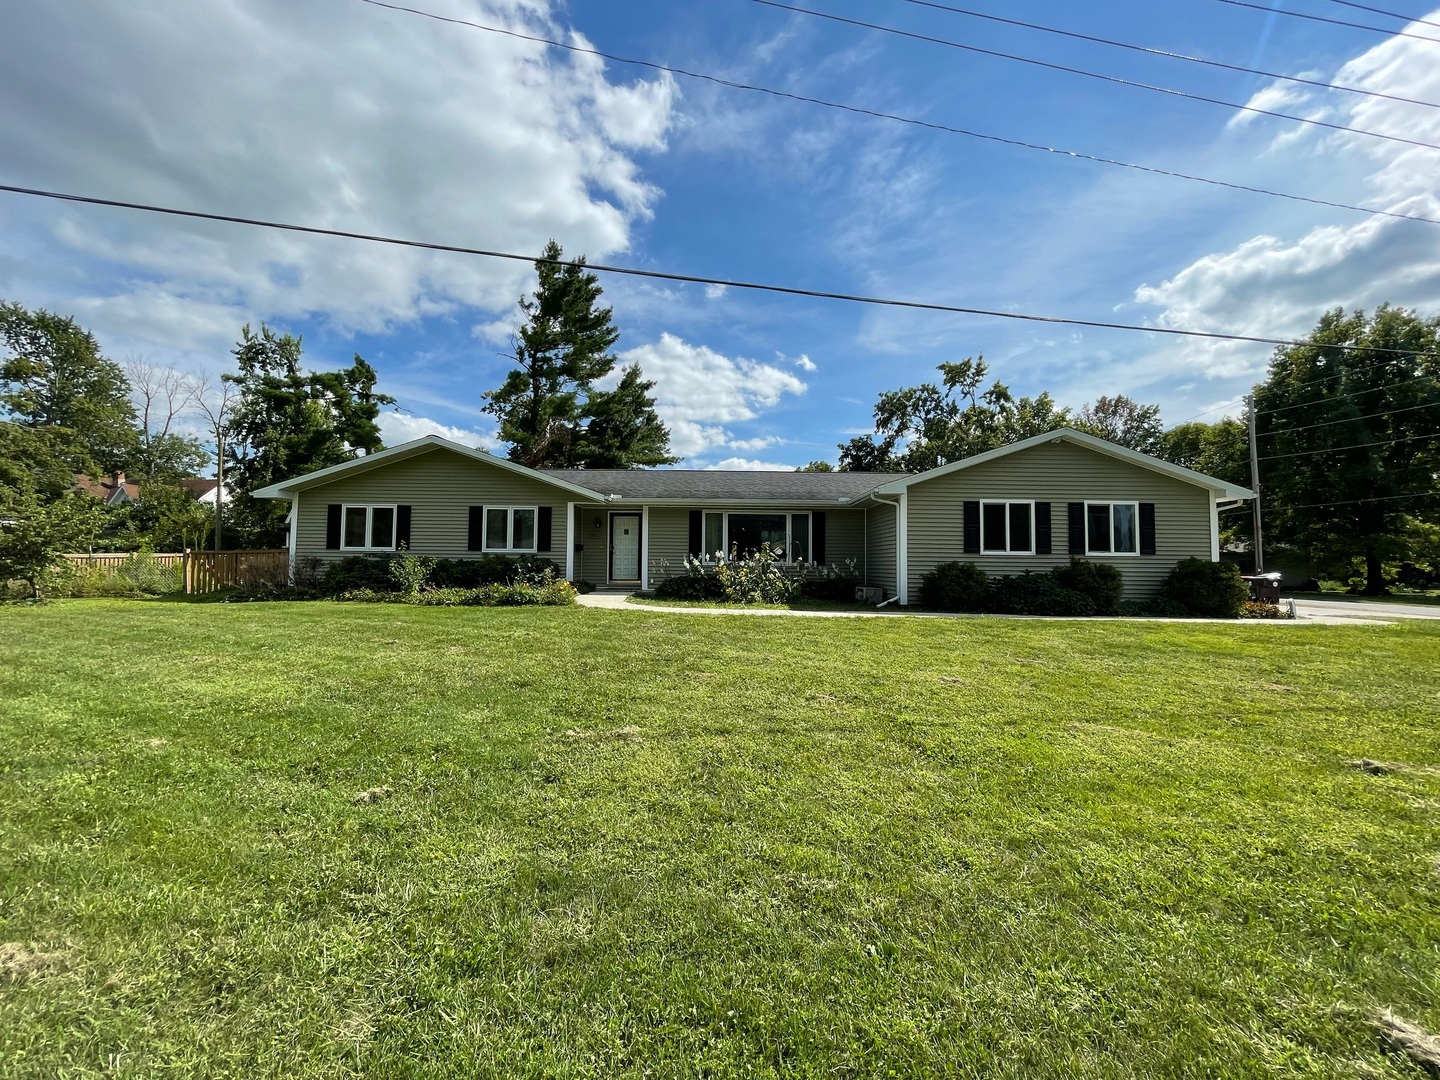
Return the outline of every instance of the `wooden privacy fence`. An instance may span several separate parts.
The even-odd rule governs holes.
[[[230,587],[288,583],[289,577],[288,549],[268,549],[245,551],[203,551],[187,550],[184,557],[184,589],[187,594],[209,593]]]
[[[179,586],[187,594],[201,594],[238,586],[288,583],[289,576],[288,551],[284,549],[240,550],[215,552],[188,549],[183,553],[110,553],[70,554],[63,556],[72,566],[99,569],[109,578],[133,569],[141,560],[153,567],[176,568]]]

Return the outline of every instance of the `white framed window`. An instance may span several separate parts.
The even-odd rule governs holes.
[[[342,508],[341,531],[341,550],[356,551],[389,551],[396,549],[396,527],[397,507],[393,504],[344,504]]]
[[[981,502],[981,552],[988,554],[1034,554],[1034,503],[1029,501],[994,502]]]
[[[754,554],[763,543],[777,553],[777,562],[810,561],[813,549],[812,517],[809,512],[780,511],[760,512],[705,512],[703,534],[704,551],[702,555],[706,561],[723,561],[733,556],[742,557]]]
[[[537,551],[537,530],[538,508],[534,506],[487,506],[484,510],[483,550],[487,552],[508,553],[533,553]]]
[[[1139,554],[1139,504],[1135,502],[1108,502],[1102,503],[1087,502],[1085,506],[1086,554],[1135,555]]]

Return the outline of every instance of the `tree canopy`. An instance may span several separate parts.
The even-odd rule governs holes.
[[[1266,536],[1300,549],[1321,561],[1357,555],[1365,561],[1365,592],[1384,591],[1384,562],[1406,558],[1417,521],[1432,520],[1440,505],[1440,361],[1440,320],[1386,305],[1369,315],[1336,309],[1326,313],[1304,343],[1276,349],[1265,381],[1254,390]]]
[[[583,257],[568,265],[556,265],[564,257],[560,245],[551,239],[535,266],[539,282],[533,294],[518,301],[524,320],[513,341],[513,365],[501,386],[484,394],[484,410],[498,418],[500,438],[510,445],[509,458],[531,467],[628,468],[677,462],[670,453],[669,434],[655,412],[652,382],[645,381],[637,365],[626,369],[614,390],[596,390],[594,386],[612,372],[617,362],[611,351],[620,337],[609,307],[598,307],[603,291],[595,274],[585,270]]]
[[[858,436],[839,446],[841,471],[894,472],[920,472],[1067,425],[1073,419],[1068,409],[1058,407],[1048,393],[1017,399],[998,379],[988,389],[980,390],[989,370],[982,357],[938,364],[941,384],[928,383],[881,393],[874,410],[875,436]]]

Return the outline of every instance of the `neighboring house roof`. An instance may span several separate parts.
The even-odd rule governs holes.
[[[107,478],[93,478],[86,474],[76,474],[74,478],[74,490],[102,500],[111,505],[139,501],[140,487],[138,482],[128,481],[124,472],[118,472]]]
[[[180,480],[180,486],[199,499],[211,494],[218,485],[218,481],[214,478],[194,477],[188,477]]]
[[[618,499],[654,502],[726,502],[818,503],[822,504],[847,503],[875,489],[896,474],[842,472],[718,471],[651,469],[546,470],[540,472]]]
[[[921,473],[893,479],[877,488],[877,494],[898,494],[915,484],[998,459],[1047,442],[1067,442],[1090,449],[1102,454],[1212,491],[1217,499],[1254,499],[1254,492],[1238,485],[1182,467],[1071,428],[1060,428],[1000,448],[976,455]]]

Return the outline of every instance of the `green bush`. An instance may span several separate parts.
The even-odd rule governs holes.
[[[1204,617],[1233,619],[1241,616],[1244,606],[1250,599],[1248,587],[1242,579],[1238,568],[1232,564],[1212,562],[1196,558],[1188,558],[1178,563],[1168,576],[1162,586],[1160,596],[1179,605],[1187,615]]]
[[[402,592],[412,596],[420,591],[434,569],[437,561],[434,557],[402,552],[390,560],[387,568],[390,578]]]
[[[1119,614],[1129,617],[1164,618],[1188,618],[1188,611],[1183,605],[1169,598],[1158,596],[1146,601],[1124,601],[1120,606]]]
[[[324,575],[322,589],[328,596],[361,590],[380,592],[396,591],[397,586],[389,572],[390,556],[348,556],[331,563]]]
[[[812,600],[830,602],[854,602],[856,589],[859,585],[859,580],[854,577],[843,575],[821,578],[804,578],[801,583],[801,597]]]
[[[1239,616],[1244,619],[1287,619],[1292,617],[1288,612],[1275,603],[1264,601],[1248,600],[1243,606]]]
[[[721,564],[714,572],[724,588],[724,601],[733,604],[783,604],[791,602],[799,596],[800,580],[786,573],[777,562],[775,556],[764,544],[755,554]]]
[[[1060,585],[1053,574],[1038,574],[1027,571],[1021,574],[998,577],[990,584],[988,610],[1000,614],[1058,616],[1090,616],[1096,614],[1095,602],[1082,592]]]
[[[921,577],[918,599],[922,607],[935,611],[978,612],[986,610],[990,597],[989,580],[976,564],[956,561],[939,564]]]
[[[1095,615],[1112,616],[1119,613],[1123,594],[1123,579],[1119,569],[1111,564],[1089,561],[1073,556],[1067,564],[1056,567],[1049,572],[1057,586],[1083,594],[1091,600]]]
[[[413,594],[369,589],[355,589],[339,594],[336,599],[347,602],[404,604],[418,606],[447,607],[556,606],[573,605],[576,601],[577,591],[568,581],[552,580],[542,585],[534,585],[521,582],[513,584],[491,584],[473,588],[442,588],[420,591]]]
[[[725,588],[723,583],[715,572],[701,573],[688,573],[669,577],[657,583],[653,591],[656,597],[663,599],[695,601],[720,601],[725,599]]]

